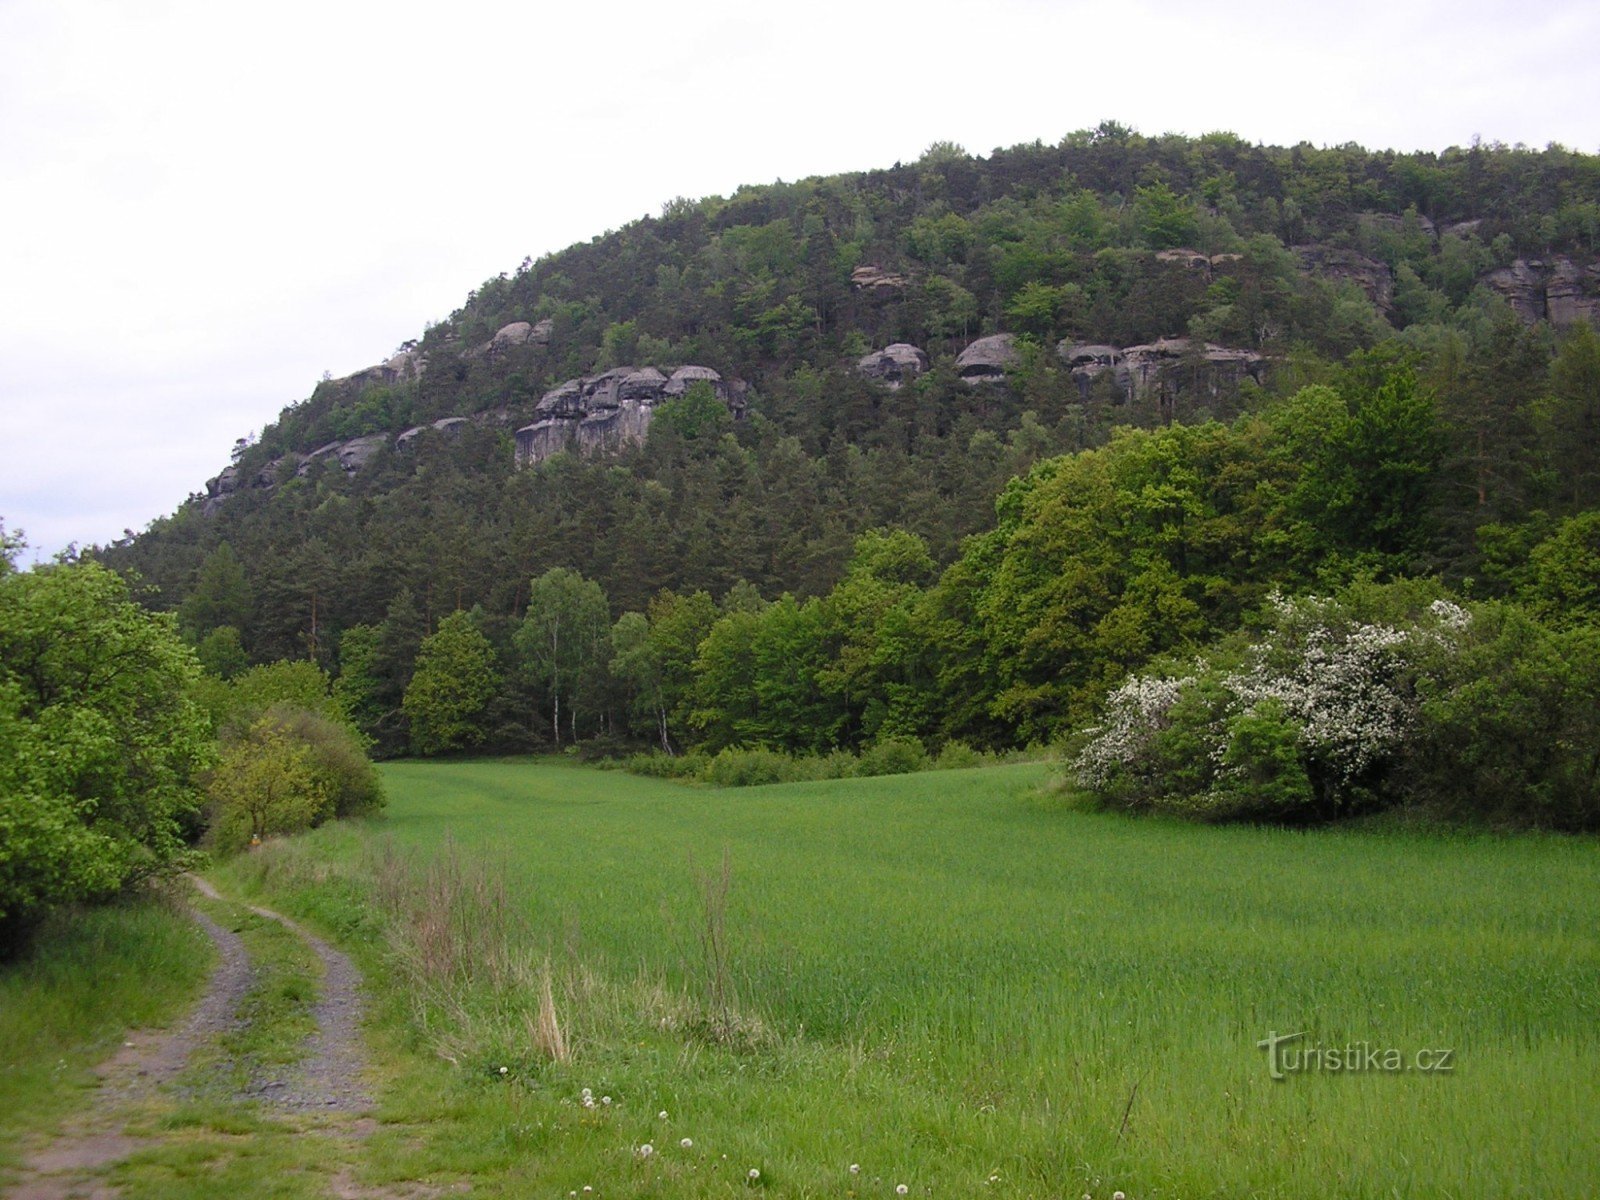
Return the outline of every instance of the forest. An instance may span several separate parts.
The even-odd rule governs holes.
[[[1206,816],[1319,820],[1419,800],[1462,814],[1587,829],[1600,822],[1600,681],[1600,268],[1600,158],[1563,149],[1477,144],[1436,154],[1250,145],[1228,134],[1150,137],[1113,123],[979,157],[947,143],[887,170],[743,188],[730,197],[671,201],[653,216],[493,278],[398,353],[421,369],[326,380],[235,451],[232,480],[116,544],[83,552],[126,577],[143,604],[170,614],[210,675],[227,681],[281,660],[309,660],[356,727],[386,755],[580,748],[585,754],[774,752],[812,757],[910,741],[929,751],[1060,745],[1098,802]],[[558,453],[519,470],[511,436],[562,381],[628,365],[704,363],[743,388],[734,408],[700,385],[657,406],[645,437],[602,453]],[[1085,366],[1084,350],[1125,352],[1166,340],[1188,348],[1143,385]],[[978,337],[1012,334],[1003,379],[964,379],[957,356]],[[928,365],[894,386],[859,369],[862,356],[900,342],[920,348]],[[320,448],[376,434],[377,451],[355,470]],[[495,336],[518,321],[543,334],[513,345]]]

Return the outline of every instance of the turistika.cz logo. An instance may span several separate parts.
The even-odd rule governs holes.
[[[1266,1050],[1269,1073],[1273,1080],[1284,1080],[1291,1074],[1326,1073],[1408,1073],[1450,1074],[1455,1068],[1455,1049],[1425,1048],[1407,1053],[1398,1048],[1378,1046],[1362,1040],[1333,1046],[1303,1041],[1308,1035],[1306,1031],[1282,1034],[1270,1030],[1266,1038],[1256,1043],[1258,1049]]]

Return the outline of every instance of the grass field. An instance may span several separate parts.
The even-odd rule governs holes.
[[[365,950],[383,985],[390,1122],[409,1131],[367,1168],[369,1179],[467,1180],[495,1195],[697,1196],[761,1189],[776,1194],[1071,1196],[1539,1196],[1587,1194],[1600,1180],[1600,858],[1593,840],[1368,830],[1305,832],[1195,827],[1065,811],[1037,791],[1048,770],[1040,764],[717,792],[547,762],[388,765],[390,817],[367,827],[334,829],[245,859],[225,880],[311,917]],[[546,970],[571,1060],[540,1052],[536,1015]],[[1280,1080],[1258,1043],[1272,1034],[1305,1033],[1279,1050]],[[1355,1043],[1361,1070],[1333,1070],[1329,1051]],[[373,908],[384,907],[400,938],[391,944]],[[1380,1070],[1392,1048],[1409,1070]]]

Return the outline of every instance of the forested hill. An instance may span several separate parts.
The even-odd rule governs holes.
[[[937,597],[927,615],[972,633],[960,665],[941,651],[916,669],[969,698],[896,719],[920,736],[999,741],[1049,732],[1128,666],[1234,620],[1271,587],[1351,574],[1429,572],[1488,591],[1510,589],[1540,539],[1596,501],[1592,325],[1600,308],[1600,158],[1564,150],[1480,145],[1433,154],[1252,146],[1230,135],[1145,137],[1113,124],[976,158],[949,144],[886,170],[743,188],[730,197],[671,201],[653,216],[487,281],[456,311],[373,369],[322,384],[236,453],[236,462],[175,514],[96,556],[141,576],[152,604],[174,609],[217,668],[308,654],[337,671],[347,630],[379,631],[391,701],[402,691],[421,640],[449,613],[469,610],[508,665],[535,579],[565,567],[598,584],[611,616],[644,611],[661,592],[709,594],[724,610],[834,596],[870,529],[904,532],[883,582]],[[1162,477],[1175,513],[1106,511],[1123,534],[1143,519],[1153,540],[1115,551],[1162,558],[1176,592],[1134,570],[1075,618],[1092,627],[1142,586],[1149,594],[1115,653],[1069,684],[1059,678],[1067,642],[1018,627],[1013,647],[972,632],[983,621],[1016,622],[984,591],[1014,568],[1006,547],[1045,491],[1099,461],[1115,478],[1132,456]],[[865,718],[856,710],[817,744],[862,738]],[[1175,546],[1172,530],[1185,521],[1207,541]],[[1135,442],[1117,426],[1156,431]]]

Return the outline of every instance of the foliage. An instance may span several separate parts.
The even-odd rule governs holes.
[[[332,814],[332,800],[325,782],[317,775],[310,747],[293,736],[272,717],[262,717],[226,749],[208,781],[207,790],[212,808],[209,836],[213,845],[224,854],[238,851],[269,836],[302,832]]]
[[[455,612],[444,618],[435,632],[423,640],[418,651],[415,670],[404,697],[404,711],[409,723],[412,752],[428,755],[471,747],[479,743],[484,735],[479,721],[499,687],[495,650],[467,612]]]
[[[187,862],[184,836],[199,807],[195,778],[212,756],[208,721],[192,696],[201,672],[192,652],[179,641],[170,618],[152,615],[133,601],[123,580],[97,564],[85,562],[0,573],[0,943],[51,905],[111,897],[143,879],[180,870]]]
[[[325,796],[325,804],[316,815],[315,823],[332,818],[348,818],[374,815],[384,807],[385,797],[381,779],[358,738],[347,725],[318,713],[280,703],[267,710],[262,719],[273,729],[308,751],[307,766]]]

